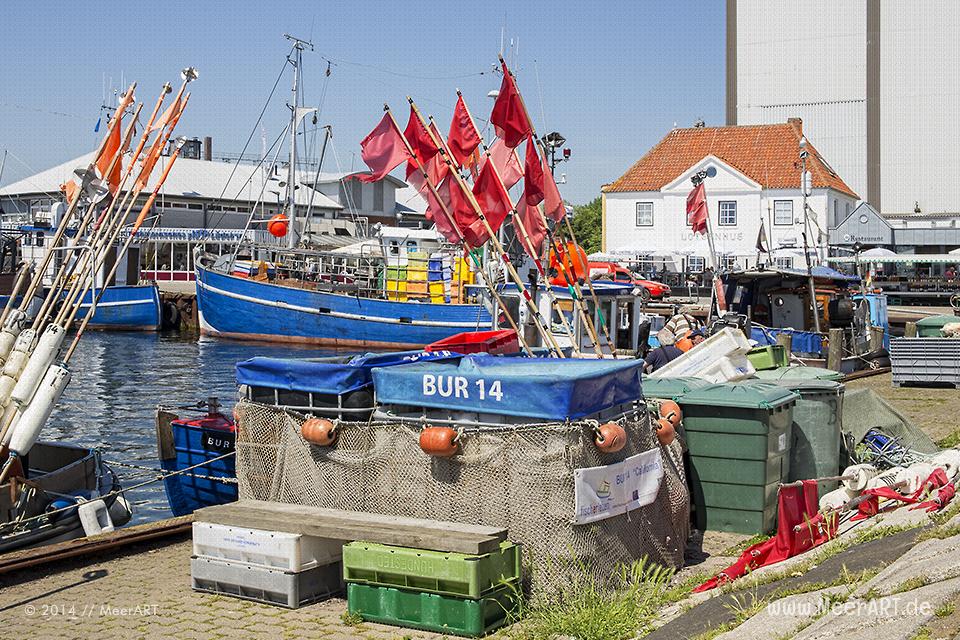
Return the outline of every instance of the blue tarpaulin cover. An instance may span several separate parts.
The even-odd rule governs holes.
[[[641,397],[640,371],[643,362],[639,360],[588,360],[541,358],[506,358],[479,354],[464,357],[458,362],[422,362],[404,366],[374,369],[373,376],[378,401],[387,404],[429,407],[553,420],[579,419],[620,404],[634,402]]]
[[[792,336],[791,348],[794,353],[806,353],[821,354],[823,350],[823,336],[817,333],[785,329],[780,329],[760,327],[754,325],[751,329],[751,338],[756,341],[761,346],[776,344],[776,336],[780,333],[784,333]]]
[[[346,359],[338,357],[307,359],[257,357],[236,363],[236,383],[259,387],[338,395],[359,389],[372,384],[371,372],[373,368],[407,364],[422,360],[431,361],[455,358],[460,356],[448,351],[432,352],[409,351],[383,354],[365,354]]]

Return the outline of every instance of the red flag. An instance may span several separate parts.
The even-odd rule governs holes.
[[[521,242],[525,251],[533,258],[538,260],[542,252],[543,244],[547,234],[547,229],[541,216],[537,206],[530,204],[525,192],[517,203],[516,207],[520,221],[528,236],[534,252],[532,255],[526,242]]]
[[[480,144],[481,138],[466,106],[462,96],[459,96],[454,112],[447,141],[447,145],[458,166],[463,166],[466,159],[470,157]]]
[[[115,156],[121,152],[121,128],[122,110],[118,109],[115,113],[116,123],[111,131],[102,153],[96,163],[97,172],[102,180],[106,181],[110,193],[115,195],[119,187],[121,171],[121,160],[118,156],[110,174],[106,176],[106,172],[109,168]]]
[[[524,192],[525,200],[528,205],[536,205],[543,201],[545,193],[544,176],[544,172],[536,146],[532,136],[527,138],[524,172]]]
[[[447,212],[454,216],[453,202],[451,203],[449,182],[454,180],[450,177],[436,188],[439,200],[434,196],[433,191],[428,188],[421,192],[426,200],[428,205],[425,214],[426,218],[434,222],[437,231],[452,243],[460,243],[461,239],[454,226]],[[459,189],[458,185],[452,188]]]
[[[502,140],[498,139],[494,143],[489,150],[489,157],[493,160],[493,165],[496,169],[502,180],[506,189],[512,188],[523,176],[523,169],[521,166],[515,150],[507,146]],[[486,165],[486,156],[481,167]]]
[[[513,208],[512,203],[500,180],[496,176],[491,165],[487,162],[481,170],[478,178],[473,187],[473,193],[491,229],[495,233],[500,227],[508,214]],[[451,186],[451,196],[457,211],[457,221],[468,245],[474,247],[479,247],[490,238],[487,228],[475,213],[471,206],[467,215],[462,215],[462,210],[465,214],[467,209],[458,203],[458,198],[464,197],[455,186]]]
[[[408,177],[418,170],[416,159],[418,159],[426,168],[438,154],[439,150],[412,106],[407,125],[403,133],[416,157],[409,160],[407,166],[406,173]]]
[[[545,215],[556,222],[560,222],[566,215],[566,209],[552,173],[546,163],[546,159],[543,159],[541,164],[544,177],[544,211]]]
[[[511,148],[516,148],[526,137],[532,133],[532,127],[513,79],[504,61],[502,67],[504,77],[489,121],[494,125],[497,135]]]
[[[371,170],[371,174],[357,174],[357,179],[363,182],[376,182],[382,179],[400,164],[405,161],[409,161],[412,157],[404,142],[402,135],[389,113],[385,113],[378,125],[361,141],[361,156],[363,160]]]
[[[701,181],[690,193],[687,198],[686,204],[687,222],[692,228],[693,232],[706,234],[707,230],[707,221],[708,211],[704,185]]]

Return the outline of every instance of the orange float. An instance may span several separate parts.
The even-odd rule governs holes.
[[[458,434],[455,429],[448,427],[443,427],[427,426],[421,432],[419,438],[419,446],[426,453],[435,457],[452,457],[458,452],[459,446],[457,442]]]
[[[329,420],[321,418],[310,418],[305,421],[301,427],[301,435],[308,443],[319,446],[330,446],[337,440],[337,432],[335,424]]]
[[[614,453],[623,449],[626,444],[627,437],[626,432],[623,427],[616,423],[608,422],[598,427],[596,431],[595,440],[595,444],[600,451],[604,453]]]
[[[289,226],[289,219],[283,214],[277,214],[268,220],[267,228],[268,232],[275,237],[282,237],[287,234]]]
[[[657,438],[662,446],[668,446],[674,442],[676,435],[675,427],[668,419],[662,418],[655,422],[654,426]]]
[[[576,280],[584,279],[589,276],[588,257],[584,250],[575,242],[570,241],[559,245],[559,253],[553,248],[550,252],[550,268],[557,272],[557,276],[552,282],[553,284],[566,285],[566,281],[560,269],[561,264],[569,276]]]
[[[659,409],[659,417],[670,421],[674,427],[678,426],[682,420],[682,412],[680,406],[674,400],[665,400],[660,402]]]

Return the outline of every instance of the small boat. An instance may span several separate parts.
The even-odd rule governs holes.
[[[88,326],[92,329],[107,330],[156,331],[161,328],[161,301],[156,283],[136,285],[116,285],[106,287],[96,305],[94,313]],[[80,315],[81,319],[88,311],[95,292],[86,293],[80,306]],[[95,294],[100,295],[99,288]]]
[[[10,495],[16,495],[9,482],[0,486],[0,553],[79,538],[126,524],[131,518],[130,506],[119,492],[120,485],[115,473],[102,461],[98,450],[63,443],[37,442],[26,457],[26,478],[11,481],[26,485],[15,502],[11,502]]]

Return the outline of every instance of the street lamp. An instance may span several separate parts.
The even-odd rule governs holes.
[[[563,148],[561,158],[556,158],[556,149],[563,147],[567,140],[558,132],[555,131],[542,136],[541,141],[545,148],[549,150],[549,161],[551,173],[555,173],[555,167],[560,162],[569,161],[572,151],[568,148]]]

